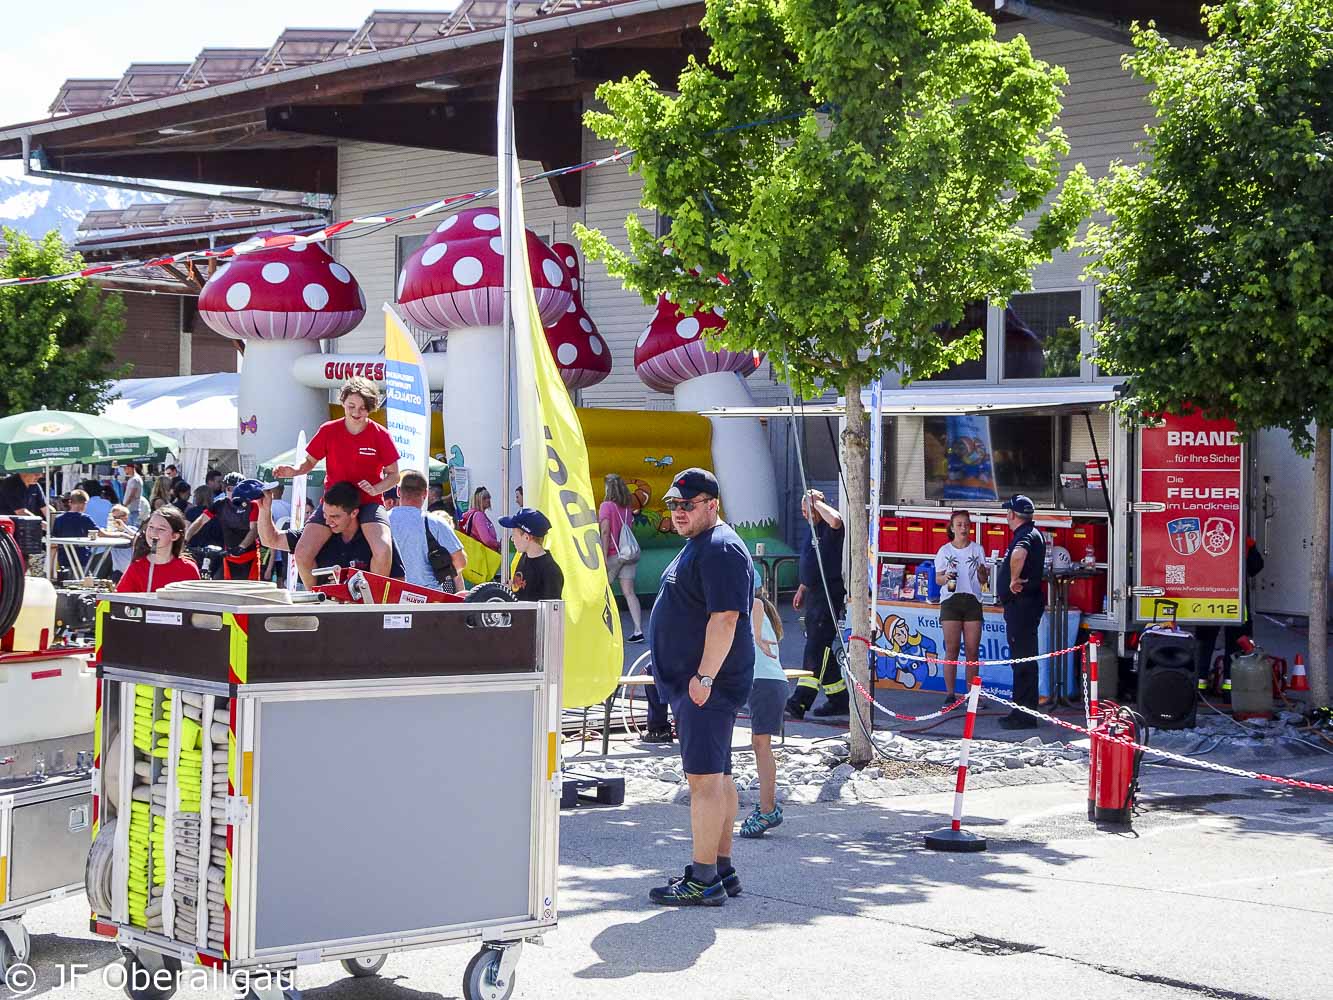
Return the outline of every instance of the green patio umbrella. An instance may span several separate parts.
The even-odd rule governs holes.
[[[297,466],[304,457],[293,448],[260,463],[257,474],[260,480],[270,481],[274,478],[273,471],[276,467],[283,465]],[[320,490],[324,489],[325,466],[322,459],[311,471],[306,474],[307,488],[313,490]],[[447,466],[431,457],[428,479],[433,483],[442,481],[446,474]]]
[[[75,412],[43,409],[0,418],[0,467],[10,471],[32,471],[77,463],[84,464],[149,457],[159,452],[176,451],[178,443],[166,435],[130,426],[101,416]]]

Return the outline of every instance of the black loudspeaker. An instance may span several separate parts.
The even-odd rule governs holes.
[[[1197,692],[1195,639],[1191,634],[1169,626],[1156,625],[1146,628],[1140,635],[1135,661],[1138,678],[1137,707],[1149,726],[1160,729],[1179,729],[1192,728],[1196,725]]]

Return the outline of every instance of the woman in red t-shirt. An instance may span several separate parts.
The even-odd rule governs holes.
[[[388,431],[368,418],[382,401],[378,389],[367,378],[355,377],[345,382],[339,394],[345,418],[324,423],[306,448],[307,454],[300,466],[279,466],[273,471],[276,478],[287,479],[308,473],[322,458],[325,462],[325,490],[338,482],[349,482],[358,488],[362,497],[358,520],[372,551],[371,573],[389,577],[392,563],[392,546],[388,515],[380,500],[381,495],[397,485],[399,453]],[[294,554],[299,573],[308,589],[314,586],[313,568],[319,551],[331,536],[320,508],[306,524]]]
[[[173,506],[162,506],[150,516],[135,539],[132,551],[132,561],[122,576],[116,588],[119,593],[138,593],[153,592],[169,583],[200,579],[199,569],[191,559],[181,557],[187,525],[183,514]]]

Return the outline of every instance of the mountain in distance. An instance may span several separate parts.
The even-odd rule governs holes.
[[[87,212],[99,209],[120,209],[136,203],[167,201],[166,196],[79,183],[56,181],[28,176],[0,174],[0,224],[20,231],[34,238],[40,238],[52,229],[58,229],[67,244],[72,242],[79,224]]]

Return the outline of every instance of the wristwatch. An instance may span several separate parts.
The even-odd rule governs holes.
[[[695,677],[698,679],[702,687],[709,690],[713,686],[714,678],[709,676],[703,675],[700,673],[696,673]]]

